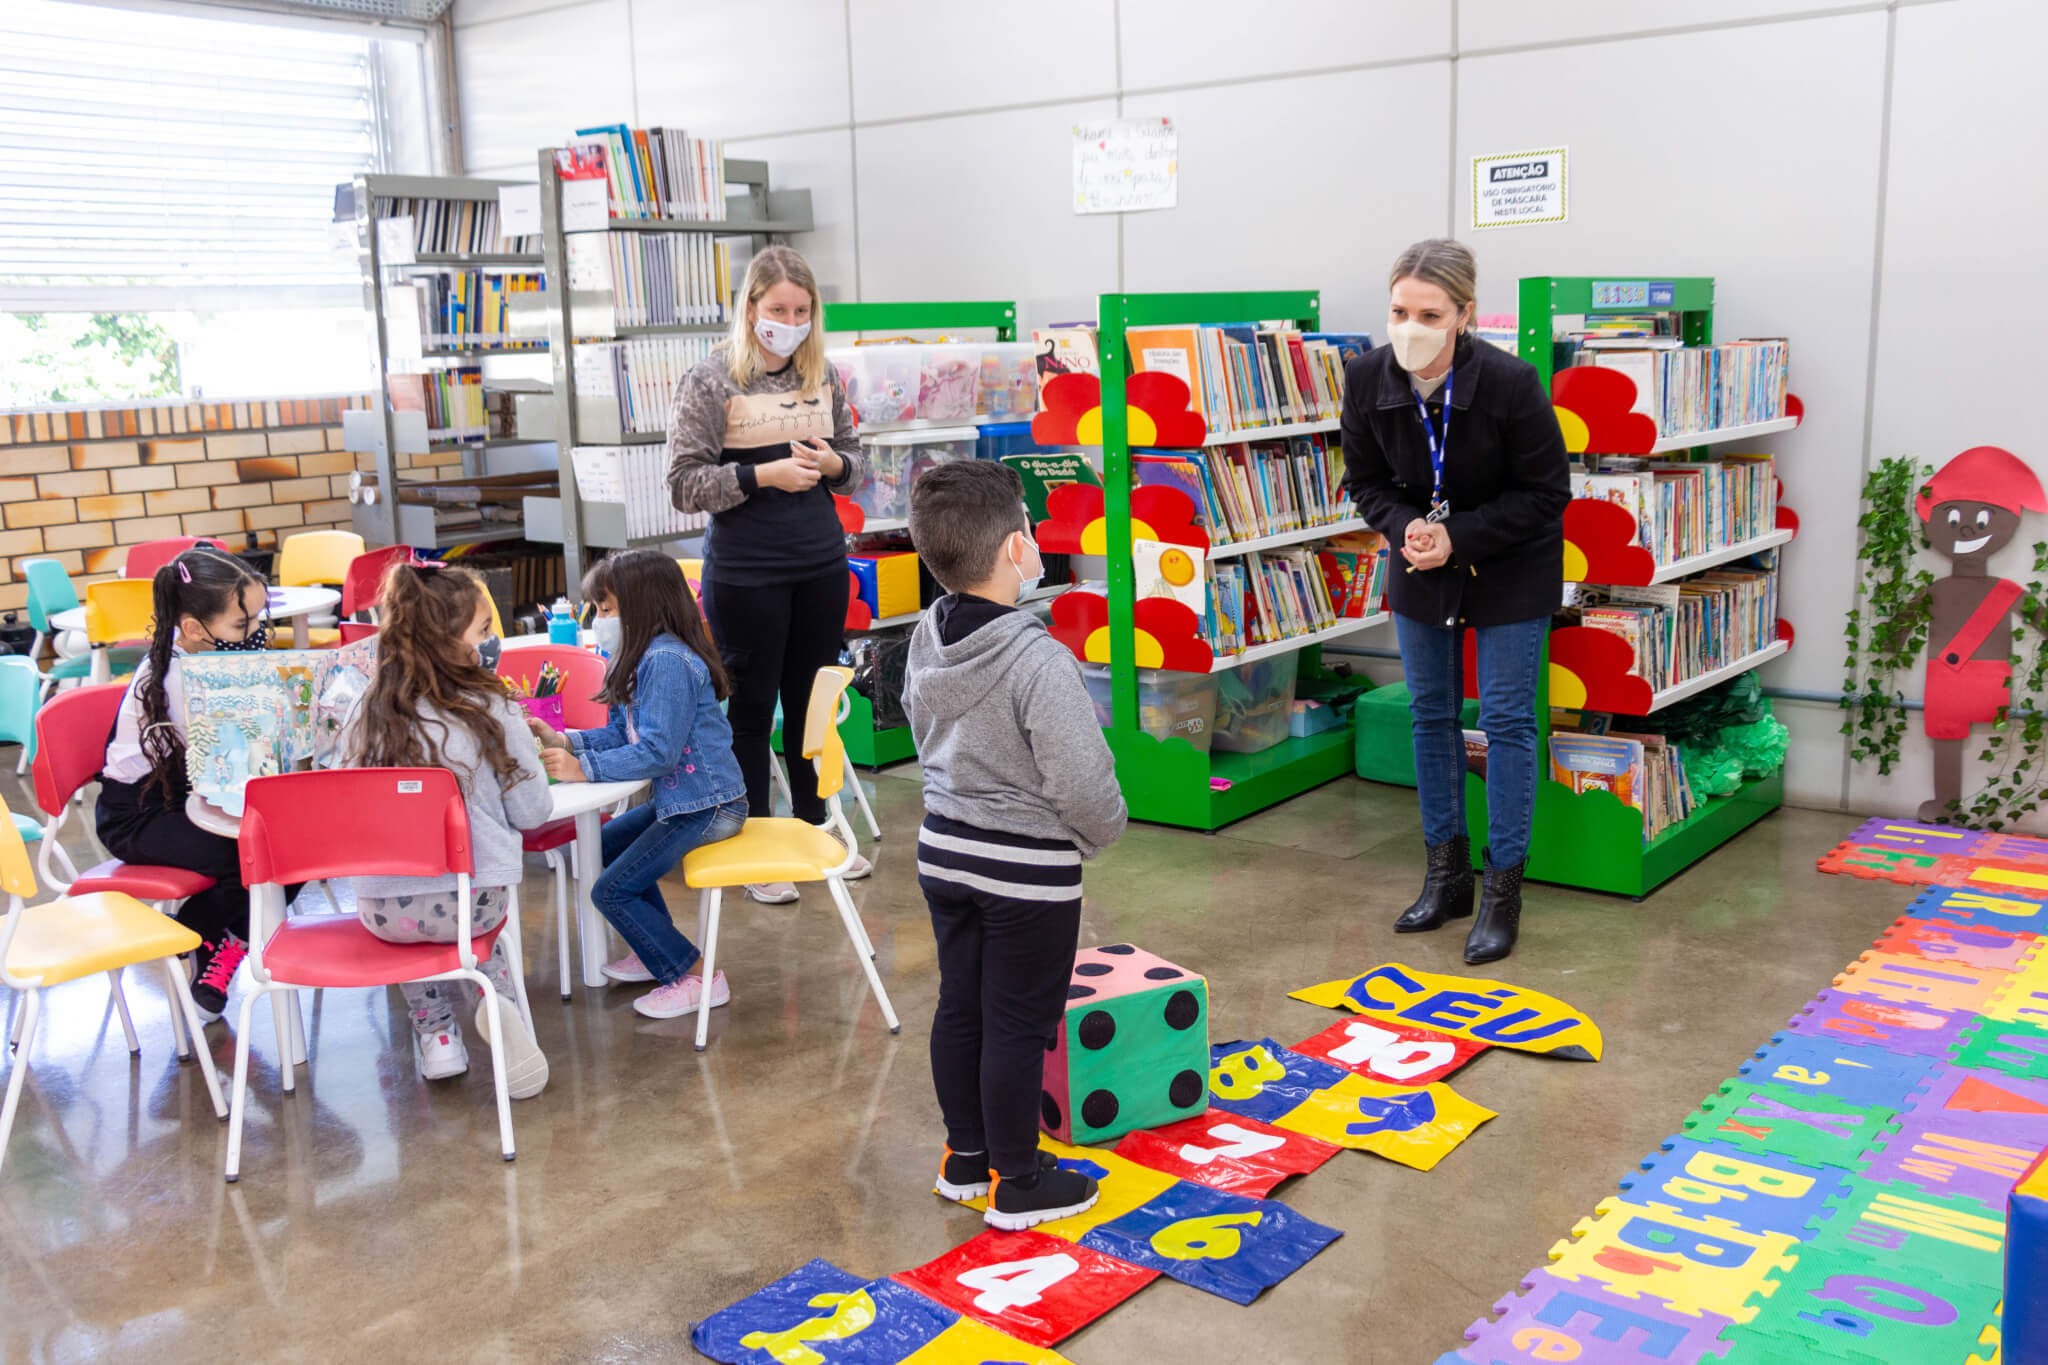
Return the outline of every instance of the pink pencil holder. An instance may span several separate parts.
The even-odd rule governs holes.
[[[565,697],[561,694],[543,697],[520,699],[519,703],[530,716],[541,720],[558,730],[566,729],[564,714]]]

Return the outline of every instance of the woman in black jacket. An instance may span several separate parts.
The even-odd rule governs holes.
[[[1396,933],[1432,930],[1473,911],[1474,879],[1464,811],[1465,753],[1460,721],[1464,632],[1475,631],[1481,726],[1487,736],[1488,841],[1483,893],[1464,957],[1470,964],[1507,956],[1518,933],[1522,871],[1528,847],[1536,786],[1536,683],[1549,619],[1561,603],[1563,563],[1562,515],[1570,497],[1567,453],[1549,398],[1533,366],[1470,335],[1477,275],[1472,253],[1456,241],[1433,239],[1414,244],[1399,256],[1390,274],[1389,344],[1349,364],[1341,429],[1347,487],[1363,518],[1396,548],[1388,593],[1411,699],[1415,758],[1428,861],[1423,893],[1395,923]]]

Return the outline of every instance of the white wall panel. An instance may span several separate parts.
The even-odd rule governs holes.
[[[1096,295],[1114,290],[1116,279],[1115,223],[1109,215],[1076,215],[1071,206],[1071,123],[1114,114],[1110,101],[1092,102],[860,129],[856,140],[863,290],[866,302],[1015,298],[1020,304],[1020,324],[1026,327],[1096,315]]]
[[[1831,703],[1798,702],[1780,699],[1773,705],[1776,716],[1789,730],[1785,778],[1785,800],[1790,805],[1821,809],[1840,809],[1842,764],[1846,748],[1845,738],[1839,731],[1844,712]]]
[[[1123,86],[1128,90],[1228,80],[1448,53],[1450,45],[1450,6],[1442,0],[1269,0],[1254,5],[1238,0],[1119,0]]]
[[[844,129],[821,133],[802,134],[728,142],[727,157],[762,159],[769,163],[771,189],[808,188],[811,192],[814,232],[793,235],[789,241],[809,260],[825,300],[855,298],[855,242],[852,145],[852,133]]]
[[[838,125],[849,121],[845,9],[843,0],[779,0],[770,15],[757,0],[694,0],[686,5],[634,0],[632,57],[638,93],[637,126],[679,126],[695,136],[757,136]]]
[[[631,97],[617,65],[616,55],[627,50],[626,0],[599,0],[595,3],[550,10],[461,29],[457,34],[457,72],[462,120],[462,150],[464,167],[527,167],[525,179],[534,177],[540,147],[559,144],[580,127],[631,120]]]
[[[1057,7],[950,0],[851,0],[851,39],[856,117],[862,122],[1110,93],[1117,87],[1112,0],[1071,0]],[[994,143],[976,149],[976,159],[998,164],[1009,160],[1011,149]]]
[[[471,25],[533,14],[553,9],[572,8],[595,0],[454,0],[452,7],[452,22],[458,30]]]
[[[1459,50],[1480,49],[1519,44],[1607,37],[1698,24],[1735,22],[1841,8],[1841,3],[1818,3],[1814,0],[1458,0]],[[1629,66],[1619,56],[1611,74],[1640,74],[1645,68]],[[1750,30],[1752,42],[1767,43],[1771,40],[1766,30]]]
[[[1447,217],[1449,63],[1423,64],[1176,93],[1147,99],[1145,111],[1174,117],[1181,136],[1177,208],[1125,216],[1125,287],[1128,292],[1309,287],[1323,291],[1323,320],[1331,328],[1385,333],[1385,270],[1402,247],[1421,237],[1441,235]],[[1259,108],[1344,110],[1345,121],[1361,127],[1403,126],[1402,137],[1353,139],[1338,149],[1321,137],[1275,137],[1271,121],[1246,115]]]
[[[1840,627],[1848,602],[1856,507],[1842,494],[1858,477],[1866,384],[1885,26],[1881,13],[1771,26],[1766,43],[1752,30],[1728,30],[1478,58],[1461,63],[1458,124],[1461,157],[1561,144],[1570,148],[1570,222],[1463,233],[1481,257],[1481,312],[1513,312],[1517,278],[1527,274],[1717,277],[1716,336],[1785,335],[1792,341],[1792,386],[1807,405],[1804,427],[1769,442],[1803,531],[1786,551],[1781,612],[1800,632],[1793,652],[1764,675],[1767,683],[1818,690],[1840,686]],[[1558,98],[1558,91],[1595,89],[1619,70],[1655,71],[1663,86],[1712,92],[1712,118],[1674,108],[1623,118],[1598,101]],[[1460,223],[1470,223],[1468,165],[1457,190]]]

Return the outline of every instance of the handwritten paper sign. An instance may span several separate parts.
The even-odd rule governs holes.
[[[1533,151],[1472,158],[1472,227],[1482,228],[1564,222],[1567,218],[1566,147],[1558,147]]]
[[[1099,121],[1073,124],[1073,185],[1076,214],[1129,212],[1173,208],[1177,203],[1177,132],[1169,117]]]

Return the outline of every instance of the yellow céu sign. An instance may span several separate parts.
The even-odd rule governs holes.
[[[1603,1040],[1598,1026],[1573,1007],[1539,992],[1504,983],[1424,972],[1399,963],[1383,964],[1362,975],[1319,984],[1291,993],[1291,997],[1329,1008],[1344,1008],[1506,1048],[1576,1060],[1599,1060]]]

